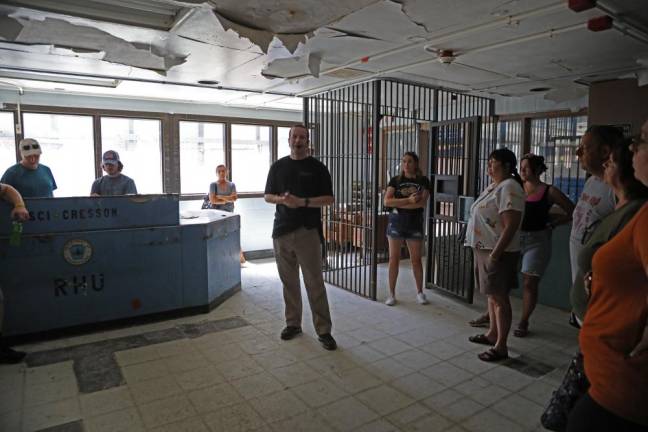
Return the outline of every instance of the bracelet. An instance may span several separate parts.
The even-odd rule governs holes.
[[[17,203],[19,204],[15,204],[14,207],[15,208],[26,208],[25,204],[23,203]]]
[[[304,207],[306,207],[306,209],[309,205],[310,199],[307,197],[306,196],[304,203]]]

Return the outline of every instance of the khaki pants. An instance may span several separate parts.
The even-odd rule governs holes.
[[[283,284],[283,293],[285,304],[285,316],[287,326],[301,327],[302,317],[302,301],[299,277],[299,268],[301,268],[305,286],[313,318],[313,324],[318,335],[323,335],[331,332],[331,320],[327,296],[322,274],[321,247],[319,235],[317,229],[306,229],[302,227],[297,230],[282,236],[273,240],[275,257],[280,278]]]

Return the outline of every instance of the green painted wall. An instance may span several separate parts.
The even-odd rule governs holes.
[[[571,285],[571,271],[569,251],[569,236],[571,229],[571,224],[558,227],[554,230],[552,238],[552,254],[549,266],[541,281],[539,291],[539,303],[567,310],[571,309],[569,297],[569,293]],[[520,277],[518,289],[512,291],[513,296],[518,297],[522,297],[522,281]]]

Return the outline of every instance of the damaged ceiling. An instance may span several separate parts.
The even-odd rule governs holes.
[[[643,0],[598,0],[596,7],[578,13],[569,9],[565,0],[327,0],[109,0],[0,0],[0,89],[10,84],[33,90],[136,97],[300,110],[301,102],[292,96],[304,95],[374,77],[392,77],[452,88],[480,95],[529,96],[537,87],[546,88],[545,98],[558,101],[581,98],[590,82],[636,76],[643,85],[648,79],[648,11]],[[612,27],[601,31],[588,30],[588,20],[605,15],[613,17]]]

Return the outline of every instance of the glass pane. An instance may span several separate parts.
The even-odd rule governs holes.
[[[91,116],[62,115],[48,114],[24,113],[24,129],[26,138],[33,138],[39,141],[43,151],[40,161],[50,168],[58,187],[53,194],[58,197],[81,196],[88,196],[95,177],[94,142],[93,135],[93,121]]]
[[[139,194],[158,194],[163,192],[161,153],[161,121],[152,119],[115,118],[101,117],[102,152],[112,150],[117,151],[124,166],[123,173],[134,179]]]
[[[13,113],[9,112],[0,112],[0,170],[3,171],[10,166],[16,163],[15,140],[13,120],[14,120]]]
[[[260,192],[264,191],[268,171],[270,163],[270,126],[244,125],[232,125],[232,181],[236,184],[237,192]]]
[[[522,120],[512,120],[510,121],[500,121],[498,124],[498,147],[505,147],[514,152],[519,161],[522,156]]]
[[[290,148],[288,142],[289,133],[290,129],[289,127],[277,127],[277,159],[281,159],[281,158],[290,154]]]
[[[179,126],[180,148],[180,161],[181,193],[208,193],[210,183],[216,180],[215,169],[217,165],[225,163],[224,130],[224,125],[219,123],[205,123],[180,121]]]
[[[583,188],[586,177],[586,173],[580,166],[576,153],[581,137],[587,126],[587,116],[570,117],[572,116],[543,119],[533,119],[531,123],[531,152],[545,157],[545,163],[548,169],[541,178],[545,182],[549,183],[562,190],[575,203]]]

